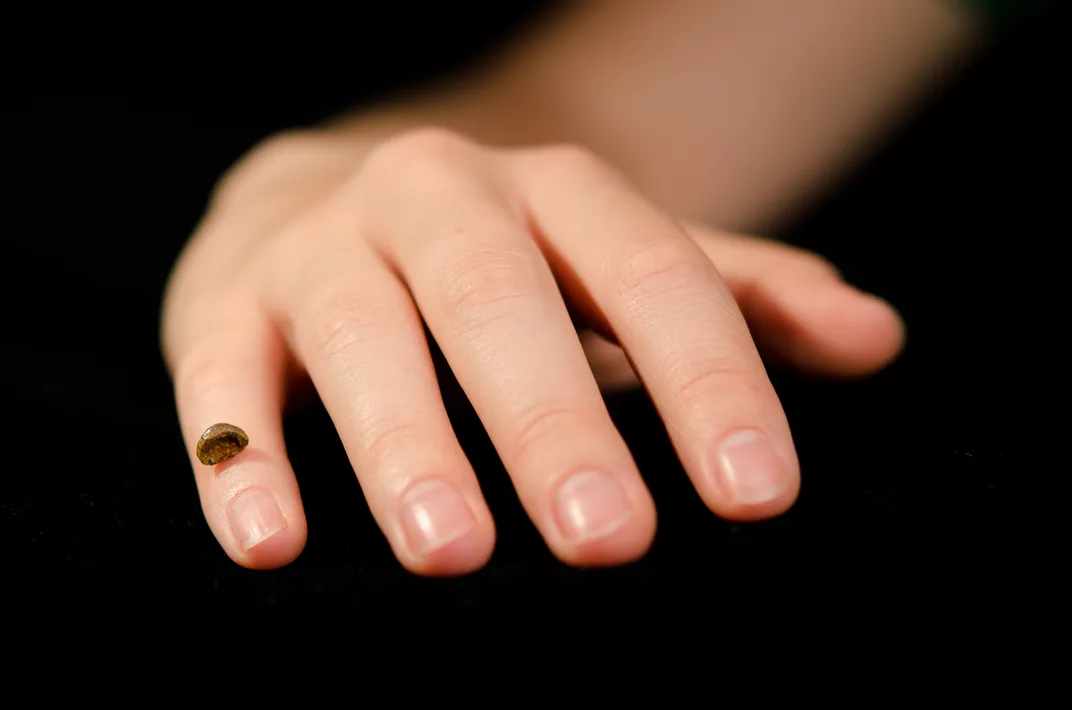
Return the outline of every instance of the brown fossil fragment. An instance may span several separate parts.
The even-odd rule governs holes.
[[[196,455],[201,463],[207,465],[214,465],[226,460],[240,453],[249,444],[249,439],[246,433],[239,427],[224,423],[219,423],[211,426],[202,434],[196,446]]]

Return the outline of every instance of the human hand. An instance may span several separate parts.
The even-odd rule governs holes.
[[[283,441],[281,418],[286,386],[296,373],[306,371],[333,419],[374,517],[401,563],[418,574],[454,575],[480,568],[491,554],[496,532],[474,474],[450,427],[422,326],[422,317],[491,437],[529,516],[555,555],[572,565],[617,565],[645,554],[655,531],[655,510],[650,496],[602,401],[600,388],[629,386],[638,372],[697,491],[714,513],[733,520],[761,519],[781,513],[793,503],[799,488],[799,466],[786,419],[756,347],[771,359],[814,373],[839,376],[863,375],[887,364],[902,346],[902,324],[891,307],[844,284],[830,265],[815,255],[771,242],[682,226],[640,196],[621,176],[585,150],[556,146],[514,150],[489,149],[442,129],[421,129],[386,139],[355,160],[327,142],[304,138],[236,172],[176,265],[165,303],[161,341],[174,379],[179,416],[208,524],[231,559],[250,568],[276,568],[296,558],[306,541],[306,519]],[[201,433],[217,421],[239,425],[252,444],[239,455],[210,468],[192,454]]]

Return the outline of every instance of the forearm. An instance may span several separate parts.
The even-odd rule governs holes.
[[[744,231],[767,230],[825,187],[972,47],[979,31],[954,0],[605,0],[577,3],[505,55],[435,91],[407,97],[329,123],[325,135],[337,143],[322,150],[325,164],[316,166],[317,175],[342,174],[378,140],[409,127],[425,124],[444,125],[491,144],[509,145],[569,141],[587,145],[620,167],[660,204],[677,214]]]
[[[517,65],[529,73],[527,81],[554,98],[545,102],[566,113],[573,138],[596,147],[628,170],[647,192],[673,211],[737,230],[768,229],[823,189],[940,79],[974,44],[980,32],[957,0],[643,0],[627,3],[587,2],[557,35],[549,33]]]

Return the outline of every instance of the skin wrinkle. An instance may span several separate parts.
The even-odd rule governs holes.
[[[667,304],[674,304],[675,309],[680,306],[683,310],[688,310],[690,305],[706,301],[688,276],[681,278],[664,278],[672,272],[665,269],[652,277],[641,287],[620,291],[611,308],[624,320],[635,323],[635,327],[646,330],[649,326],[658,327],[659,322],[666,323]],[[654,286],[650,280],[659,280],[663,283]],[[638,288],[643,289],[643,293],[637,293]],[[653,313],[657,315],[656,319],[651,318]],[[694,321],[689,322],[693,325],[699,325]],[[687,270],[693,267],[680,267]],[[692,308],[693,313],[699,309]]]
[[[308,309],[309,316],[299,320],[302,324],[302,342],[310,343],[306,347],[313,347],[313,352],[302,353],[305,357],[318,356],[331,360],[341,358],[354,363],[359,357],[355,351],[362,351],[372,356],[384,347],[382,333],[392,328],[400,316],[398,309],[367,293],[347,293],[331,289],[337,295],[324,299],[314,299]]]
[[[512,364],[509,357],[505,358],[497,356],[495,345],[488,344],[489,356],[486,360],[486,375],[481,382],[476,385],[474,394],[478,396],[496,396],[509,403],[527,400],[526,392],[534,391],[542,391],[548,387],[541,381],[550,374],[570,366],[569,360],[575,353],[563,352],[542,359],[540,367],[534,371],[518,371]],[[505,347],[515,344],[513,338],[502,342]],[[521,332],[530,333],[532,328],[523,328]],[[515,413],[510,416],[522,416]],[[593,388],[597,393],[599,388]]]
[[[747,384],[756,378],[753,368],[733,364],[741,362],[743,354],[733,346],[715,341],[706,349],[699,343],[688,352],[680,351],[680,355],[671,361],[664,371],[665,380],[662,384],[677,405],[685,407],[695,414],[713,406],[719,408],[727,393],[736,394],[743,390],[758,391],[764,390]],[[751,365],[745,354],[744,361]],[[703,355],[691,354],[702,351]]]
[[[522,250],[491,246],[465,250],[451,261],[434,272],[433,282],[438,283],[449,314],[454,315],[464,322],[476,317],[475,311],[481,311],[515,300],[525,301],[533,297],[546,297],[552,295],[538,276],[533,255]]]
[[[542,283],[536,257],[526,251],[496,246],[489,246],[468,250],[447,265],[435,269],[431,282],[439,285],[438,292],[442,294],[441,312],[448,321],[452,336],[473,346],[482,360],[487,362],[495,359],[497,346],[487,334],[508,323],[512,329],[524,332],[530,328],[541,309],[534,307],[538,301],[553,303],[559,297],[552,278],[550,286]]]
[[[414,473],[411,471],[407,473],[405,468],[391,467],[391,462],[406,458],[405,451],[423,434],[429,433],[424,413],[400,410],[375,413],[366,406],[360,416],[355,419],[356,428],[361,432],[364,450],[379,480],[393,480],[399,478],[409,481]],[[398,488],[388,484],[387,488]]]
[[[495,335],[496,331],[503,334],[505,325],[514,333],[521,335],[531,332],[533,326],[539,325],[538,319],[532,316],[532,310],[514,302],[509,308],[500,308],[494,313],[471,317],[468,322],[453,328],[450,335],[460,343],[465,344],[467,351],[475,355],[479,361],[493,368],[502,354],[503,347],[510,351],[517,341],[513,338],[504,338],[500,335]]]
[[[373,415],[372,396],[369,389],[368,373],[376,369],[371,363],[380,360],[396,361],[391,351],[390,344],[383,338],[370,334],[364,337],[355,334],[348,337],[348,347],[331,355],[321,350],[321,356],[327,355],[330,361],[329,370],[334,378],[341,378],[345,383],[345,390],[347,397],[341,399],[341,403],[351,421],[365,429]],[[417,374],[401,369],[395,364],[398,373],[403,376]],[[338,387],[341,382],[337,379],[333,386]],[[388,326],[389,321],[385,321],[383,326]],[[370,326],[368,330],[374,332],[374,328]]]
[[[671,353],[682,349],[678,344],[681,332],[690,334],[690,342],[693,348],[699,350],[707,357],[738,357],[737,353],[746,352],[750,344],[738,340],[726,323],[732,323],[739,318],[729,305],[722,306],[702,319],[692,317],[672,320],[652,316],[666,313],[668,303],[680,308],[682,312],[695,314],[711,308],[712,304],[700,294],[689,288],[691,298],[674,298],[672,293],[667,294],[659,301],[633,302],[633,309],[622,313],[623,319],[630,319],[648,345],[642,352],[651,352],[653,360],[664,360]]]
[[[575,430],[577,426],[592,422],[595,418],[577,408],[576,402],[566,400],[561,404],[553,400],[548,400],[529,405],[511,415],[517,427],[513,435],[513,442],[510,449],[510,454],[520,460],[539,459],[539,456],[531,456],[528,452],[541,443],[547,444],[555,440],[548,437],[550,433]]]

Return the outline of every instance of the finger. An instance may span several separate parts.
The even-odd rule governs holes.
[[[234,303],[230,307],[217,305],[195,312],[192,308],[185,314],[196,329],[190,327],[167,348],[174,375],[175,396],[184,439],[191,459],[202,505],[209,527],[230,558],[245,567],[264,569],[282,566],[296,558],[306,544],[306,523],[297,483],[285,452],[281,421],[286,353],[283,341],[255,305]],[[242,428],[249,437],[249,445],[237,456],[212,466],[203,465],[196,456],[197,441],[209,426],[225,422]]]
[[[904,326],[898,314],[886,301],[848,286],[829,262],[810,252],[770,240],[734,235],[691,223],[685,229],[718,268],[748,322],[753,337],[766,361],[810,374],[831,377],[855,377],[871,374],[895,359],[904,345]],[[590,331],[582,336],[588,360],[604,391],[614,391],[639,385],[624,352],[615,344]]]
[[[818,375],[848,377],[868,375],[885,366],[897,356],[904,344],[904,325],[896,312],[887,302],[847,285],[832,265],[814,254],[769,240],[726,234],[691,223],[687,230],[719,270],[747,319],[754,338],[764,356],[781,364]]]
[[[271,307],[289,326],[290,338],[339,433],[373,515],[399,560],[410,570],[425,575],[458,575],[483,567],[493,550],[495,529],[473,471],[454,434],[442,401],[420,319],[404,286],[354,233],[352,208],[339,200],[325,208],[333,217],[295,229],[290,248],[282,248],[277,270],[267,281]],[[307,249],[314,233],[318,249]]]
[[[705,502],[720,515],[740,519],[765,517],[785,510],[796,499],[800,475],[787,421],[736,303],[712,263],[680,227],[639,196],[619,176],[586,153],[572,149],[524,154],[516,164],[534,221],[566,292],[577,302],[584,296],[597,309],[631,360],[665,422],[683,464]]]
[[[610,419],[552,275],[518,213],[504,198],[494,175],[484,178],[488,157],[460,140],[433,133],[408,138],[369,160],[363,200],[370,233],[381,236],[378,245],[403,276],[442,351],[488,431],[514,483],[521,502],[553,552],[563,560],[577,565],[621,563],[644,554],[654,534],[654,507],[629,452]]]
[[[871,374],[892,362],[904,347],[904,324],[895,310],[883,299],[860,291],[844,282],[831,264],[815,254],[769,240],[734,235],[691,224],[685,228],[720,271],[745,316],[754,339],[766,361],[814,375],[833,377],[856,377]],[[622,349],[593,332],[581,336],[591,366],[605,392],[639,385]]]

